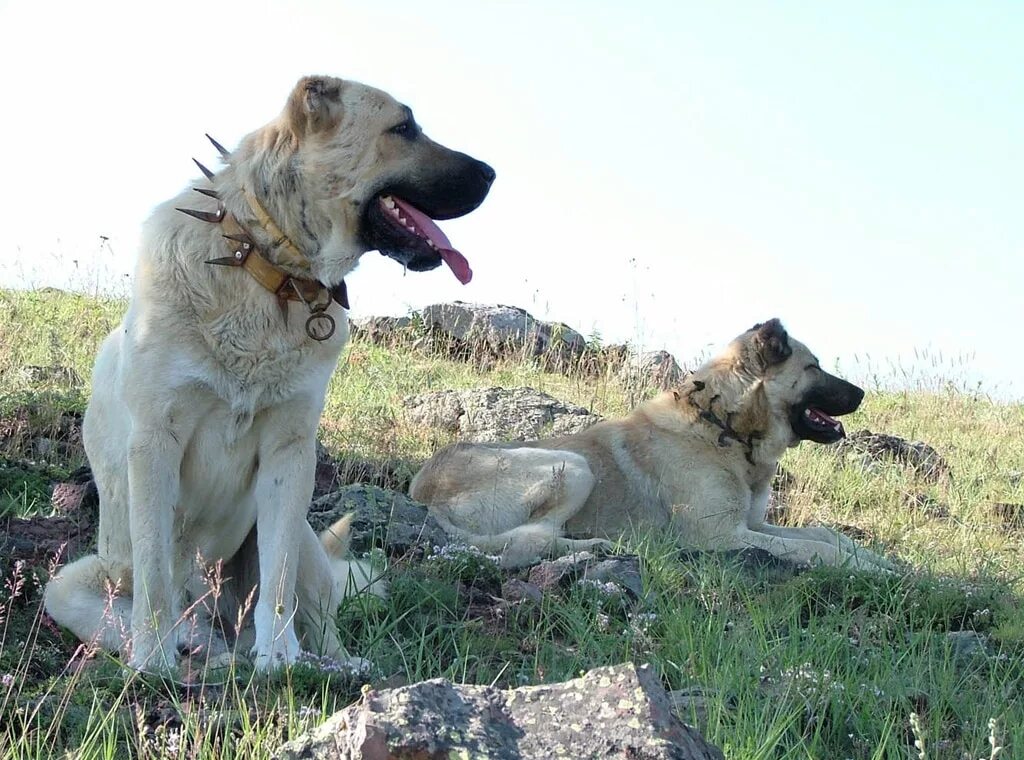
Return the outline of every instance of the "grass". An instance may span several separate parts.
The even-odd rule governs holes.
[[[806,444],[788,453],[782,465],[795,477],[786,497],[786,522],[838,524],[905,564],[906,573],[884,578],[825,568],[801,572],[733,556],[681,557],[656,536],[634,536],[623,548],[639,553],[647,596],[637,604],[583,585],[499,609],[478,602],[500,592],[501,573],[477,556],[391,561],[389,600],[354,597],[339,611],[338,624],[347,647],[376,663],[377,682],[445,677],[454,681],[512,686],[563,680],[592,667],[630,660],[654,663],[668,688],[700,692],[688,715],[729,758],[989,758],[999,745],[1004,759],[1024,753],[1024,532],[1007,524],[992,505],[1024,502],[1024,406],[993,402],[978,392],[927,389],[872,393],[846,425],[926,441],[945,457],[954,476],[933,483],[894,463],[869,470],[827,448]],[[39,614],[39,589],[50,569],[0,563],[6,582],[0,600],[0,758],[82,757],[233,758],[268,756],[279,743],[358,697],[359,684],[323,669],[303,664],[269,678],[241,670],[210,674],[204,689],[125,673],[116,659],[99,655],[83,665],[74,640]],[[0,430],[0,453],[11,461],[0,472],[0,515],[46,514],[48,482],[81,464],[81,450],[69,445],[40,460],[33,443],[41,430],[56,436],[63,416],[84,410],[92,360],[99,342],[118,319],[124,303],[55,292],[0,292],[0,420],[24,419]],[[320,437],[333,455],[391,463],[408,473],[449,437],[404,423],[401,398],[430,389],[528,385],[609,416],[623,413],[647,392],[609,370],[549,372],[529,357],[501,362],[457,361],[408,345],[389,347],[356,340],[349,346],[331,386]]]

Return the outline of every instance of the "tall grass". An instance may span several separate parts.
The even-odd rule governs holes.
[[[806,444],[786,454],[783,465],[794,479],[783,499],[788,524],[819,522],[836,526],[903,563],[904,572],[887,578],[822,568],[802,572],[731,555],[681,558],[660,536],[635,535],[620,548],[638,553],[647,596],[639,602],[578,585],[536,603],[482,604],[480,600],[501,596],[502,573],[467,550],[417,561],[394,557],[389,568],[390,598],[354,597],[339,610],[338,623],[346,647],[375,663],[374,683],[435,677],[507,687],[567,679],[590,667],[630,660],[653,662],[668,688],[692,695],[682,709],[729,758],[983,758],[1024,756],[1024,535],[994,504],[1024,502],[1024,405],[994,402],[980,393],[930,381],[902,390],[872,391],[846,425],[927,441],[947,459],[953,476],[930,481],[895,463],[866,468],[828,448]],[[0,561],[0,758],[76,757],[233,758],[268,756],[280,743],[358,696],[360,683],[329,669],[306,663],[267,678],[240,666],[171,680],[126,673],[117,659],[98,652],[89,658],[39,611],[39,590],[50,568]],[[578,367],[551,373],[533,356],[456,361],[414,337],[391,346],[353,340],[331,385],[320,437],[334,456],[386,462],[410,472],[451,434],[417,428],[403,419],[402,397],[429,389],[528,385],[609,416],[620,414],[652,390],[610,368]],[[23,413],[31,430],[45,429],[64,413],[81,412],[88,395],[90,365],[99,342],[118,319],[124,303],[53,292],[0,292],[0,420]],[[7,489],[19,515],[47,514],[46,490],[24,477]],[[31,435],[3,437],[1,455],[41,466]],[[47,459],[45,467],[67,472],[81,460],[80,450]]]

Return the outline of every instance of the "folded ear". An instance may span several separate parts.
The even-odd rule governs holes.
[[[286,118],[292,132],[299,138],[312,133],[329,129],[337,125],[342,116],[341,99],[342,80],[332,77],[314,76],[301,78],[291,93],[285,112]]]
[[[751,328],[754,333],[753,340],[765,367],[781,363],[790,357],[792,353],[792,349],[789,343],[787,332],[779,319],[773,318],[764,323],[760,323]]]

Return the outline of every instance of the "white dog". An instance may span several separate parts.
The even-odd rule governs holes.
[[[348,336],[343,279],[364,252],[376,249],[414,270],[432,269],[444,261],[462,282],[470,280],[470,267],[432,220],[466,215],[484,200],[495,174],[488,165],[432,142],[420,130],[409,109],[379,90],[331,77],[302,78],[278,119],[248,135],[233,153],[220,148],[228,166],[195,187],[210,199],[207,210],[186,210],[200,200],[190,188],[156,209],[145,227],[131,304],[122,322],[104,341],[95,365],[92,396],[84,422],[85,443],[101,499],[97,553],[65,567],[46,587],[46,611],[84,640],[128,651],[130,665],[138,669],[173,667],[179,646],[187,643],[181,612],[203,592],[195,557],[232,566],[258,563],[254,655],[258,668],[295,661],[302,644],[336,656],[343,652],[332,619],[341,591],[331,559],[304,518],[313,490],[315,436],[329,379]],[[129,630],[128,640],[104,630],[121,623]],[[108,586],[122,590],[111,617]]]

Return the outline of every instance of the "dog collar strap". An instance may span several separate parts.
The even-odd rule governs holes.
[[[733,428],[734,412],[726,412],[725,420],[722,420],[713,408],[714,402],[720,398],[716,395],[711,398],[707,409],[702,408],[694,397],[695,393],[703,391],[706,386],[706,382],[692,378],[688,378],[692,386],[686,394],[686,399],[693,408],[697,410],[699,419],[721,430],[716,444],[720,447],[726,447],[730,445],[730,439],[739,442],[745,450],[745,457],[750,464],[755,464],[753,457],[753,447],[756,440],[762,436],[756,433],[751,433],[745,437]]]
[[[308,271],[311,269],[309,260],[276,224],[259,201],[255,194],[243,187],[243,192],[247,202],[256,217],[259,224],[272,238],[272,247],[280,249],[278,258],[282,263]]]
[[[287,324],[288,301],[300,301],[309,309],[310,315],[306,320],[305,329],[310,338],[320,341],[326,340],[332,336],[336,329],[335,319],[326,311],[333,300],[346,309],[350,308],[345,281],[334,288],[329,289],[317,280],[295,277],[268,260],[259,250],[251,238],[232,215],[221,212],[219,222],[227,231],[223,236],[234,244],[231,256],[208,260],[208,264],[242,268],[265,289],[276,296],[284,319]]]

